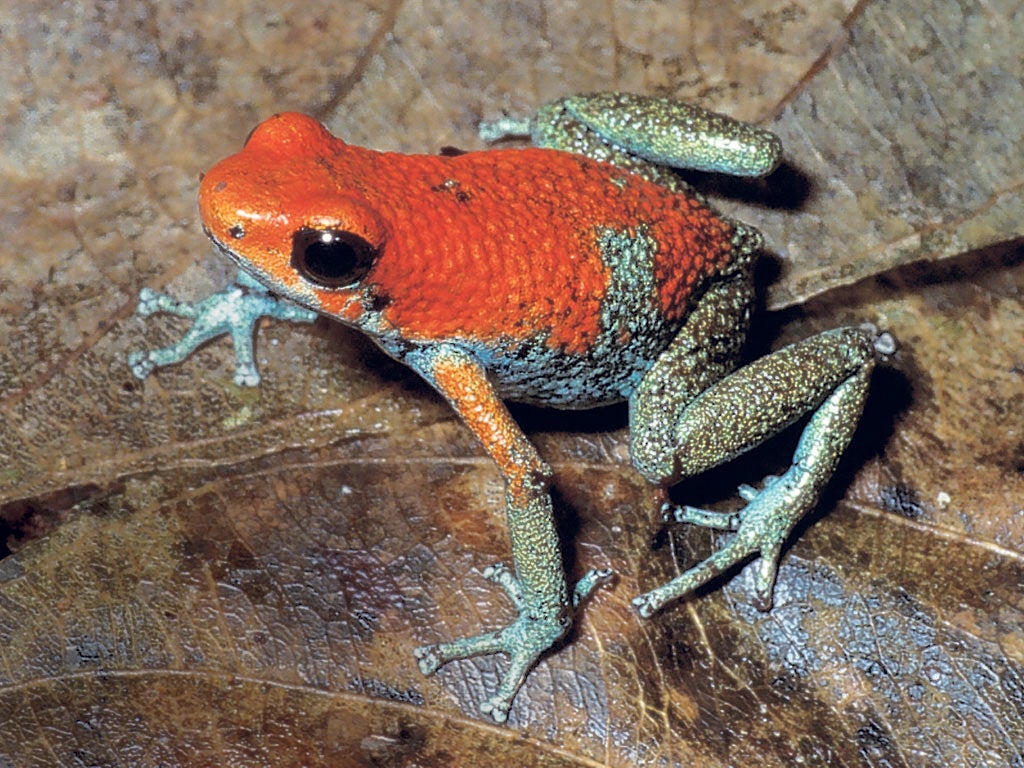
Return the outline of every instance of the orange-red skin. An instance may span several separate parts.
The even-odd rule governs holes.
[[[596,233],[602,229],[644,234],[655,241],[654,271],[655,299],[666,325],[680,324],[694,289],[731,260],[734,227],[692,196],[676,193],[622,169],[574,154],[546,149],[509,149],[444,156],[381,153],[343,143],[311,118],[287,112],[269,119],[256,129],[241,152],[218,163],[204,177],[200,192],[201,216],[209,233],[278,285],[303,294],[313,307],[355,324],[364,310],[351,290],[324,290],[304,284],[290,265],[293,232],[300,227],[331,227],[356,232],[381,249],[381,255],[363,282],[374,286],[386,324],[407,339],[425,342],[467,337],[482,343],[507,343],[543,335],[548,345],[567,354],[586,354],[600,337],[602,303],[607,299],[613,266],[598,246]]]

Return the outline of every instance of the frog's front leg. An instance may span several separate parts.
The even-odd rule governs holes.
[[[170,346],[154,350],[132,351],[128,357],[130,369],[137,378],[144,379],[157,368],[177,363],[185,359],[202,344],[220,335],[230,334],[237,363],[233,382],[240,386],[257,386],[260,378],[254,359],[253,340],[256,321],[265,316],[293,322],[309,323],[316,319],[316,313],[284,300],[268,292],[267,288],[240,270],[232,285],[198,302],[184,302],[144,287],[140,292],[137,314],[144,317],[158,313],[172,314],[192,320],[193,325],[181,340]]]
[[[736,516],[683,507],[676,514],[676,520],[737,531],[730,542],[703,562],[664,585],[636,598],[633,602],[641,615],[647,616],[751,556],[761,555],[755,583],[758,608],[769,608],[781,549],[794,526],[818,501],[853,434],[863,408],[876,353],[891,342],[861,328],[842,328],[825,332],[785,348],[741,368],[691,399],[672,397],[672,385],[654,390],[647,382],[669,381],[688,370],[687,350],[693,349],[685,330],[649,372],[631,402],[632,420],[642,422],[661,417],[667,428],[634,422],[634,462],[648,479],[667,485],[721,464],[774,435],[806,413],[814,412],[803,432],[789,469],[780,477],[768,479],[760,492],[744,486],[740,494],[749,502]]]
[[[549,492],[551,471],[511,417],[480,365],[468,355],[449,346],[423,352],[421,357],[408,359],[448,400],[478,438],[503,475],[506,485],[506,505],[514,571],[500,565],[486,569],[483,576],[505,588],[519,616],[502,630],[418,648],[415,652],[422,673],[430,674],[449,661],[493,653],[506,653],[510,658],[510,666],[497,692],[480,707],[497,722],[505,721],[514,696],[539,657],[561,639],[571,627],[573,607],[611,573],[592,570],[579,582],[572,597],[568,594]]]

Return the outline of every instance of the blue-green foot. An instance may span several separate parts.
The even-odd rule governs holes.
[[[431,674],[450,661],[497,653],[509,655],[510,664],[496,693],[481,704],[480,710],[498,723],[505,722],[514,697],[528,674],[541,656],[566,635],[572,624],[571,611],[530,598],[512,570],[501,564],[484,569],[483,577],[503,587],[519,614],[513,622],[501,630],[446,642],[418,647],[413,651],[422,674]],[[575,607],[600,584],[610,578],[612,572],[605,570],[591,570],[586,573],[574,589],[572,601]]]
[[[316,313],[286,301],[268,292],[266,288],[243,272],[239,272],[234,283],[223,290],[195,303],[179,301],[170,296],[155,292],[148,288],[141,289],[136,313],[144,317],[158,313],[172,314],[193,320],[193,325],[180,341],[170,346],[154,350],[132,351],[127,357],[132,372],[137,378],[144,379],[157,368],[177,363],[185,359],[202,344],[220,335],[229,334],[232,339],[236,360],[234,383],[239,386],[257,386],[261,379],[254,360],[253,344],[255,325],[261,317],[271,317],[292,322],[311,323],[316,317]]]
[[[782,546],[794,527],[817,499],[818,489],[813,477],[798,463],[782,476],[766,478],[764,488],[759,491],[747,485],[741,486],[739,493],[748,503],[739,513],[719,513],[687,506],[674,508],[671,516],[675,521],[723,530],[736,531],[736,535],[722,548],[703,561],[667,583],[633,599],[633,604],[642,617],[649,617],[670,602],[681,598],[752,556],[760,555],[755,581],[755,603],[760,610],[770,609]]]

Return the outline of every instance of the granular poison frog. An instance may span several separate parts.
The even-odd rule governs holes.
[[[450,661],[483,654],[506,653],[511,660],[503,681],[481,709],[499,723],[505,720],[516,692],[539,657],[567,634],[580,601],[611,574],[591,570],[572,588],[566,583],[549,492],[551,471],[505,408],[505,399],[575,410],[628,400],[632,462],[645,479],[664,487],[728,461],[810,413],[789,470],[757,489],[741,486],[745,506],[737,513],[718,513],[685,506],[665,510],[675,520],[736,532],[725,546],[684,574],[632,600],[639,615],[647,617],[745,559],[758,555],[755,586],[759,607],[769,608],[781,547],[796,523],[816,504],[859,420],[876,358],[893,350],[890,336],[853,326],[827,331],[737,368],[755,297],[752,269],[763,239],[753,228],[717,214],[669,168],[763,177],[776,167],[782,150],[778,138],[760,128],[666,99],[612,93],[570,97],[545,105],[530,122],[502,119],[481,127],[484,139],[528,132],[535,146],[442,156],[381,153],[345,144],[312,118],[292,113],[276,115],[254,129],[241,152],[216,164],[202,179],[199,196],[203,226],[216,247],[254,279],[192,307],[149,292],[142,311],[174,310],[198,320],[180,345],[130,358],[137,376],[182,358],[206,338],[230,330],[239,353],[238,384],[256,384],[251,327],[260,313],[309,321],[311,310],[363,331],[390,355],[410,366],[444,396],[480,441],[504,477],[512,567],[496,565],[482,575],[505,589],[519,616],[503,629],[416,649],[420,669],[429,674]]]

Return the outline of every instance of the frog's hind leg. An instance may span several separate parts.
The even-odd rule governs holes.
[[[715,172],[744,177],[765,177],[776,168],[782,156],[782,142],[772,133],[758,126],[671,99],[613,92],[573,95],[544,104],[531,119],[506,117],[480,123],[479,136],[490,143],[509,136],[529,135],[534,146],[552,148],[583,155],[628,169],[656,183],[677,191],[688,186],[670,168]]]
[[[554,103],[606,142],[659,166],[749,177],[764,177],[776,169],[782,154],[781,141],[777,136],[759,126],[672,99],[625,93],[611,92],[571,96]]]
[[[817,502],[853,434],[862,411],[877,350],[884,351],[891,341],[863,328],[842,328],[817,335],[748,364],[707,389],[691,401],[678,404],[666,419],[673,438],[647,450],[652,453],[665,452],[658,463],[637,466],[651,480],[667,485],[725,462],[774,435],[806,413],[814,413],[800,439],[790,467],[781,477],[769,479],[759,493],[744,485],[740,493],[748,502],[735,518],[686,507],[675,513],[678,520],[719,528],[736,529],[736,534],[725,547],[672,581],[633,600],[635,607],[645,617],[751,556],[762,555],[756,577],[757,604],[763,609],[769,608],[781,547],[795,525]],[[654,367],[678,368],[669,351]]]

